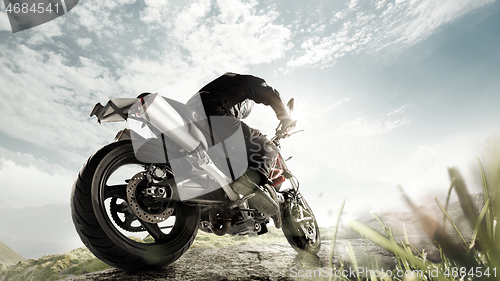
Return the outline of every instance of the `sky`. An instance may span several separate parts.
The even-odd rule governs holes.
[[[472,193],[480,190],[476,156],[482,159],[499,136],[500,70],[500,3],[494,0],[342,0],[338,1],[194,0],[188,1],[130,0],[110,1],[83,0],[67,14],[47,23],[22,32],[12,33],[4,6],[0,12],[0,106],[3,112],[0,127],[0,201],[13,207],[35,206],[68,203],[73,182],[84,161],[99,148],[112,141],[117,131],[127,127],[127,123],[99,124],[88,115],[96,102],[105,104],[110,97],[134,97],[143,92],[156,92],[184,103],[204,85],[225,72],[245,73],[261,77],[280,92],[284,99],[295,98],[294,115],[302,132],[282,141],[284,157],[293,156],[288,165],[300,182],[300,190],[313,208],[320,225],[332,225],[342,201],[346,198],[344,216],[361,219],[370,218],[370,210],[378,213],[407,209],[395,185],[400,184],[417,204],[427,205],[434,204],[433,194],[443,202],[450,183],[446,168],[452,166],[459,167]],[[245,123],[271,136],[278,123],[270,107],[258,105]]]

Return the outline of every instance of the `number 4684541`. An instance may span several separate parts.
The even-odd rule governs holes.
[[[9,13],[21,14],[35,13],[33,14],[50,13],[55,12],[57,15],[59,12],[59,3],[52,5],[52,3],[34,3],[30,5],[31,4],[25,3],[9,3],[9,4],[6,8],[6,12]]]
[[[491,272],[489,267],[485,268],[479,267],[468,268],[470,269],[463,267],[455,267],[451,268],[446,268],[444,275],[448,277],[479,277],[477,278],[484,276],[488,277],[492,276],[495,277],[497,276],[496,267],[491,269]]]

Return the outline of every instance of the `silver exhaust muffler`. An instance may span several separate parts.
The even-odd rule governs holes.
[[[197,149],[203,141],[194,137],[190,131],[190,127],[171,105],[157,93],[148,95],[144,99],[144,103],[142,104],[143,112],[142,117],[148,122],[154,126],[171,139],[184,148],[189,152],[191,152]],[[196,126],[193,123],[192,126]]]
[[[145,96],[138,107],[140,116],[171,139],[189,152],[196,152],[190,156],[192,157],[195,155],[199,168],[204,170],[215,179],[231,201],[237,201],[240,197],[237,193],[233,191],[230,185],[232,180],[225,175],[211,160],[205,150],[208,149],[208,145],[201,131],[193,124],[187,123],[177,111],[164,99],[157,93]],[[188,193],[184,193],[179,190],[181,200],[186,200],[192,198],[194,194]],[[212,190],[206,190],[196,195],[198,196],[207,193]],[[172,166],[174,176],[176,173],[176,167]],[[176,185],[182,183],[176,180]]]

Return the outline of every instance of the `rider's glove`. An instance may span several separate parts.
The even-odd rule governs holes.
[[[297,122],[298,121],[293,119],[289,116],[286,116],[280,120],[281,122],[281,131],[287,133],[288,133],[296,126]]]

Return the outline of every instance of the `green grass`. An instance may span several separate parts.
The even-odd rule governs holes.
[[[477,206],[472,199],[461,175],[456,168],[449,168],[451,183],[446,202],[444,206],[435,198],[436,202],[443,214],[443,222],[438,222],[432,217],[422,212],[410,198],[401,190],[407,202],[420,221],[424,231],[432,240],[440,252],[441,260],[438,264],[427,260],[425,252],[420,251],[411,244],[405,231],[405,241],[397,242],[392,234],[391,229],[385,226],[380,219],[379,222],[385,232],[385,236],[355,220],[350,222],[350,228],[370,240],[396,255],[397,261],[396,270],[420,270],[424,275],[405,279],[396,277],[383,279],[378,277],[373,277],[368,280],[500,280],[500,243],[498,219],[500,212],[500,153],[492,153],[487,161],[488,169],[484,168],[482,163],[478,159],[484,199],[484,206]],[[447,207],[452,190],[458,195],[461,208],[469,224],[473,226],[471,239],[466,239],[448,213]],[[451,224],[456,235],[449,234],[446,229],[446,223]],[[352,264],[356,264],[354,255],[352,255]],[[459,241],[453,238],[459,236]],[[343,280],[347,278],[338,278]]]
[[[67,253],[54,255],[49,255],[36,259],[23,260],[14,265],[7,267],[4,263],[0,263],[0,280],[18,281],[27,280],[40,280],[49,281],[65,279],[70,276],[83,274],[112,268],[98,259],[86,248],[82,247]],[[191,248],[210,249],[252,244],[275,243],[288,243],[281,230],[269,226],[269,232],[263,235],[229,236],[231,235],[219,236],[199,231]],[[138,240],[142,240],[139,238],[132,238]],[[148,238],[143,239],[148,241]]]
[[[268,226],[269,232],[265,234],[261,235],[230,236],[232,235],[216,236],[215,234],[211,234],[199,231],[196,237],[194,242],[190,248],[200,248],[209,249],[222,248],[234,246],[254,244],[277,243],[288,243],[281,229],[277,229],[273,227]]]
[[[12,265],[14,264],[25,259],[22,256],[0,241],[0,271],[6,266]]]
[[[6,271],[0,272],[0,280],[10,280],[14,281],[31,280],[45,280],[50,281],[63,279],[72,275],[78,275],[86,273],[110,268],[107,264],[97,259],[85,248],[79,248],[67,253],[55,255],[50,255],[44,256],[38,259],[31,259],[22,261],[10,267]]]

